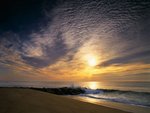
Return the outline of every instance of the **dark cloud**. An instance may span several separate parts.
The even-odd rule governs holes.
[[[63,56],[67,53],[67,49],[66,46],[63,41],[62,38],[62,37],[61,33],[59,33],[56,38],[55,43],[52,47],[46,46],[44,51],[45,55],[44,58],[40,58],[32,57],[22,56],[22,57],[26,63],[27,63],[33,66],[40,68],[45,67],[49,65],[51,65],[57,62],[60,58],[65,57]]]
[[[0,36],[0,56],[3,57],[9,56],[15,54],[19,54],[21,49],[22,44],[18,35],[12,32],[6,32],[8,33],[4,33],[4,34]]]
[[[134,63],[138,62],[143,63],[150,63],[150,51],[149,50],[147,51],[143,51],[139,53],[132,54],[127,56],[119,57],[112,59],[106,61],[101,63],[99,66],[104,66],[117,65],[121,64]]]

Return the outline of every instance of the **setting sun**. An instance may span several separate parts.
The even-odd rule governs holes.
[[[94,65],[95,67],[97,63],[95,58],[92,58],[88,60],[88,65],[93,67]]]
[[[88,65],[92,67],[96,66],[97,64],[97,60],[96,56],[90,54],[86,56],[86,60]]]

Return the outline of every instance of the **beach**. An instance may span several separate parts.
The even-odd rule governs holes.
[[[0,113],[129,113],[127,112],[116,109],[111,108],[93,104],[76,100],[65,97],[52,94],[44,92],[34,90],[30,89],[22,88],[0,88]]]

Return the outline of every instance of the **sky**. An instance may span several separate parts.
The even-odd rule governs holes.
[[[145,82],[150,81],[150,0],[1,0],[0,3],[0,81],[143,81]]]

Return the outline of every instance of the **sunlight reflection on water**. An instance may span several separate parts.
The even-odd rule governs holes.
[[[88,88],[93,89],[97,89],[99,85],[98,82],[90,82],[87,84]]]
[[[33,81],[31,82],[27,81],[29,82],[24,81],[18,82],[13,81],[11,82],[1,82],[0,84],[1,88],[2,86],[5,87],[47,87],[51,88],[62,87],[73,87],[71,86],[78,87],[84,87],[92,89],[109,89],[124,90],[139,91],[146,92],[150,92],[150,82],[125,82],[127,81],[123,82],[117,82],[113,81],[109,82],[98,82],[94,81],[88,82],[51,82],[47,81],[49,82],[43,81]]]

